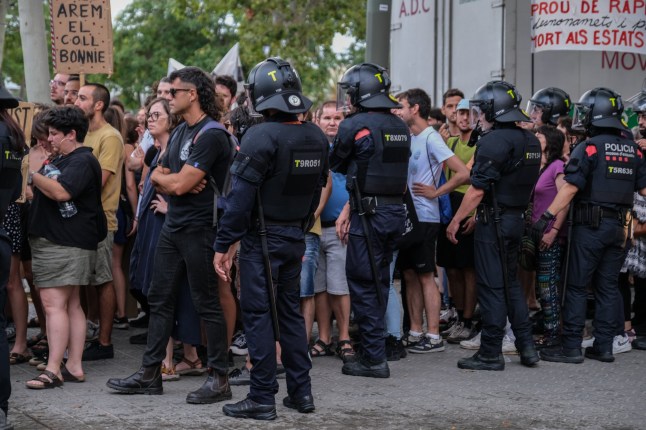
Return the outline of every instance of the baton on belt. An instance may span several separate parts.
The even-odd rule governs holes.
[[[275,292],[272,275],[270,259],[267,240],[267,232],[264,217],[264,212],[261,199],[260,188],[258,188],[256,196],[258,209],[259,227],[259,232],[266,278],[266,286],[268,291],[270,308],[275,341],[280,341],[280,335],[276,305]]]
[[[491,186],[492,205],[494,210],[493,219],[496,231],[497,240],[499,248],[499,255],[500,257],[503,275],[503,282],[506,305],[509,310],[509,293],[508,276],[507,255],[503,235],[502,237],[500,211],[497,200],[495,185],[492,181]]]
[[[567,236],[567,244],[565,258],[565,264],[563,274],[562,290],[561,303],[561,307],[565,307],[565,296],[567,288],[568,275],[569,271],[569,263],[571,248],[572,236],[573,230],[574,206],[572,202],[571,202],[568,209],[568,217],[567,221],[568,225]]]
[[[352,178],[353,182],[354,194],[358,214],[362,222],[370,264],[373,279],[375,286],[378,302],[380,306],[383,306],[383,298],[381,294],[380,283],[380,276],[375,259],[373,247],[372,249],[371,227],[366,216],[363,206],[356,176]]]

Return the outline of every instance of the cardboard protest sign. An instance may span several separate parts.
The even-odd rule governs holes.
[[[56,72],[69,74],[78,73],[102,73],[111,74],[113,69],[113,48],[110,0],[50,0],[51,35],[53,64]]]
[[[29,146],[31,138],[31,132],[33,120],[35,113],[35,104],[27,102],[20,101],[18,107],[14,109],[10,109],[9,112],[10,116],[16,121],[24,133],[27,145]],[[22,169],[23,183],[20,197],[15,201],[18,203],[24,203],[26,200],[26,192],[27,182],[26,180],[28,172],[28,159],[26,156],[23,160]]]
[[[537,52],[549,50],[589,50],[627,52],[646,55],[646,0],[562,0],[558,1],[532,0],[530,9],[531,17],[531,29],[532,51]]]

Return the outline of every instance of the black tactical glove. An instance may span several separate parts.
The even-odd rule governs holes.
[[[554,220],[555,216],[547,210],[546,210],[536,222],[532,225],[531,234],[532,238],[536,245],[539,245],[542,238],[545,230],[548,224],[553,220]]]

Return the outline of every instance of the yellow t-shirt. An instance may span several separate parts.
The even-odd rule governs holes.
[[[96,131],[88,132],[84,142],[85,146],[92,148],[93,153],[100,163],[101,169],[112,173],[103,187],[101,195],[102,203],[107,220],[108,231],[117,231],[117,223],[116,212],[118,207],[121,184],[121,179],[123,167],[124,149],[124,144],[121,134],[109,124],[106,124]]]

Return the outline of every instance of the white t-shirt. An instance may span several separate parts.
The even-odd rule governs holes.
[[[437,185],[439,181],[442,169],[442,163],[455,154],[447,147],[440,135],[434,128],[429,126],[418,135],[413,135],[411,141],[411,156],[409,161],[408,180],[408,186],[411,190],[413,183],[422,183],[426,185]],[[439,223],[440,219],[438,198],[431,199],[421,196],[417,196],[413,194],[413,200],[417,215],[420,222],[430,222]]]

